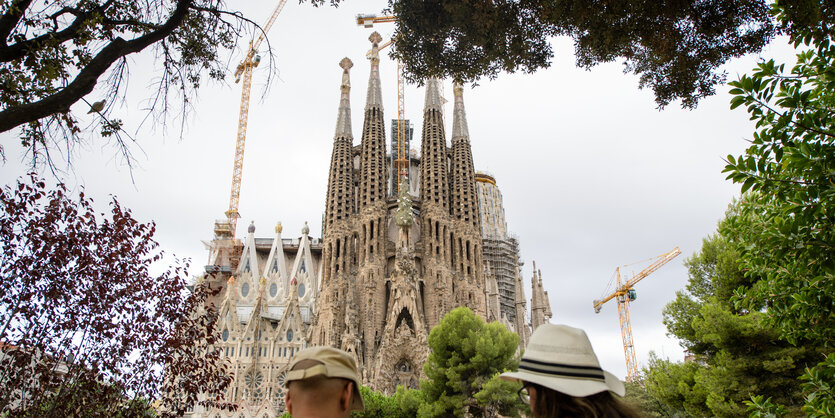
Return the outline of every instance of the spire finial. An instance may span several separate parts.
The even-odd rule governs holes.
[[[253,233],[255,232],[255,228],[254,221],[251,221],[251,223],[248,228],[248,233]]]
[[[379,64],[379,44],[382,39],[381,35],[375,31],[370,35],[369,40],[372,44],[372,48],[368,57],[372,64],[372,65]]]
[[[424,112],[431,110],[436,110],[441,113],[443,105],[440,93],[440,86],[441,80],[435,78],[431,78],[426,81],[426,88],[425,103]]]
[[[283,228],[281,222],[277,222],[276,226],[275,227],[275,231],[278,235],[279,234],[282,232]]]
[[[304,225],[301,232],[302,232],[303,235],[308,235],[309,233],[309,227],[307,221],[305,221]]]
[[[454,99],[453,121],[452,142],[461,139],[469,141],[468,128],[466,118],[466,114],[463,99],[463,87],[459,82],[453,83]]]
[[[382,109],[382,100],[381,85],[379,71],[379,43],[382,39],[379,33],[374,31],[369,38],[372,43],[372,47],[368,57],[371,63],[371,68],[368,87],[365,109],[376,108]]]
[[[371,42],[373,46],[378,46],[382,39],[381,35],[376,31],[374,31],[369,37],[369,41]]]
[[[343,68],[342,82],[341,86],[341,90],[343,94],[347,93],[350,89],[349,69],[353,67],[353,62],[349,58],[345,57],[340,62],[340,67]]]
[[[341,87],[340,85],[341,94],[334,140],[342,138],[352,139],[351,126],[350,103],[350,86],[349,69],[353,67],[353,63],[349,58],[345,57],[340,61],[339,65],[343,70]]]

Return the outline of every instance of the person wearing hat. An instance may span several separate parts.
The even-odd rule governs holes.
[[[332,347],[320,346],[305,349],[298,352],[291,362],[285,379],[287,390],[285,401],[287,411],[295,418],[314,417],[349,417],[352,410],[364,410],[364,405],[359,391],[360,381],[355,363],[348,353]]]
[[[520,397],[530,403],[533,417],[641,417],[633,408],[616,398],[613,393],[621,397],[625,394],[625,388],[622,382],[610,373],[601,369],[596,355],[586,334],[583,330],[565,325],[545,324],[540,326],[533,332],[516,372],[501,373],[502,379],[521,382]]]

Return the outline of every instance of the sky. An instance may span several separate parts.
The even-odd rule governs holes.
[[[508,228],[519,240],[528,299],[533,261],[541,272],[553,313],[552,321],[586,329],[603,368],[623,378],[626,369],[615,301],[611,301],[596,315],[591,302],[603,296],[616,267],[647,260],[680,246],[682,254],[636,285],[638,299],[629,306],[638,364],[645,367],[650,351],[673,361],[683,361],[683,351],[676,340],[667,336],[661,311],[686,284],[688,276],[683,262],[700,249],[703,238],[711,234],[740,187],[725,180],[723,157],[743,152],[754,128],[743,108],[730,111],[727,86],[718,86],[716,95],[701,102],[696,110],[682,110],[676,102],[659,112],[650,90],[639,90],[637,76],[623,73],[622,63],[602,64],[588,71],[575,67],[572,40],[555,37],[553,66],[533,74],[511,74],[465,87],[464,96],[475,168],[493,174],[502,193]],[[337,8],[289,2],[282,10],[268,36],[277,75],[266,86],[270,56],[264,51],[262,64],[254,74],[240,198],[238,235],[242,237],[250,221],[255,221],[257,237],[272,237],[273,225],[281,220],[285,237],[298,237],[306,220],[314,237],[320,237],[341,78],[340,60],[347,56],[355,63],[351,73],[352,126],[356,145],[359,141],[370,65],[365,56],[374,29],[388,40],[394,28],[389,23],[371,29],[356,26],[355,15],[381,12],[386,1],[347,0]],[[139,129],[157,69],[149,52],[130,57],[131,77],[125,100],[115,103],[110,116],[124,119],[126,130],[139,141],[131,147],[138,161],[130,168],[104,140],[94,135],[72,151],[73,168],[59,176],[73,190],[85,189],[103,211],[113,195],[142,222],[156,221],[156,239],[167,254],[192,259],[190,273],[199,275],[209,256],[203,243],[212,239],[214,219],[221,219],[228,207],[241,92],[230,76],[226,83],[203,83],[181,138],[175,122],[167,129],[147,123]],[[0,181],[7,186],[28,170],[16,133],[0,133],[7,160],[0,168]],[[397,116],[396,65],[385,55],[380,64],[386,125]],[[418,133],[422,122],[424,89],[407,84],[405,108]],[[232,2],[251,20],[262,23],[271,15],[277,1]],[[730,80],[750,70],[761,57],[749,56],[734,60],[725,67]],[[789,60],[794,52],[780,39],[761,52],[762,57]],[[451,129],[452,85],[445,81],[447,139]],[[239,61],[244,51],[228,51],[231,68]],[[630,275],[649,265],[648,261],[625,268]],[[77,104],[73,110],[85,114],[87,105]],[[100,90],[87,97],[93,103]]]

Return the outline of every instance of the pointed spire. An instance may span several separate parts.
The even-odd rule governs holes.
[[[340,88],[341,94],[334,139],[345,138],[352,139],[350,100],[350,82],[349,71],[353,64],[349,58],[345,57],[340,62],[340,67],[343,68],[342,81]]]
[[[340,66],[343,70],[342,76],[341,97],[336,126],[336,132],[334,138],[328,185],[328,193],[326,201],[325,220],[322,231],[328,231],[336,222],[345,220],[354,211],[353,200],[345,197],[352,195],[353,189],[352,166],[353,162],[351,157],[353,137],[351,131],[351,119],[349,95],[350,90],[349,71],[353,64],[350,59],[345,58],[340,61]]]
[[[541,274],[541,270],[535,269],[532,279],[531,319],[531,329],[534,330],[540,325],[548,322],[552,315],[547,293],[544,290]]]
[[[379,69],[379,43],[382,39],[379,33],[375,31],[371,35],[368,40],[372,42],[372,47],[369,58],[371,64],[371,68],[368,87],[366,104],[365,109],[376,108],[382,109],[382,99],[380,78]]]
[[[515,320],[514,327],[516,332],[520,337],[520,347],[526,347],[530,334],[530,329],[527,320],[527,312],[526,299],[524,291],[524,287],[523,278],[518,269],[516,270],[515,287]]]
[[[387,175],[385,168],[385,130],[380,83],[378,50],[381,39],[379,33],[375,32],[368,38],[372,42],[371,67],[366,104],[364,114],[361,143],[360,162],[360,188],[359,211],[385,200]]]
[[[439,87],[440,80],[433,78],[426,81],[426,93],[421,143],[421,157],[420,192],[422,196],[422,211],[430,212],[433,207],[438,209],[438,213],[449,213],[450,203],[450,180],[448,150],[447,146]]]
[[[459,83],[455,82],[453,87],[454,95],[454,102],[453,121],[452,136],[451,138],[453,142],[460,139],[469,141],[469,136],[465,109],[463,99],[463,86]]]
[[[431,78],[427,80],[426,84],[425,103],[424,112],[431,110],[436,110],[441,113],[443,106],[440,91],[440,86],[441,80],[435,78]]]

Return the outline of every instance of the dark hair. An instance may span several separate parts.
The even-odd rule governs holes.
[[[560,417],[626,418],[638,418],[642,416],[631,406],[618,399],[608,391],[602,392],[584,397],[574,397],[537,384],[525,382],[525,386],[533,386],[536,392],[536,403],[531,405],[532,415],[537,418],[544,417],[554,418]]]

